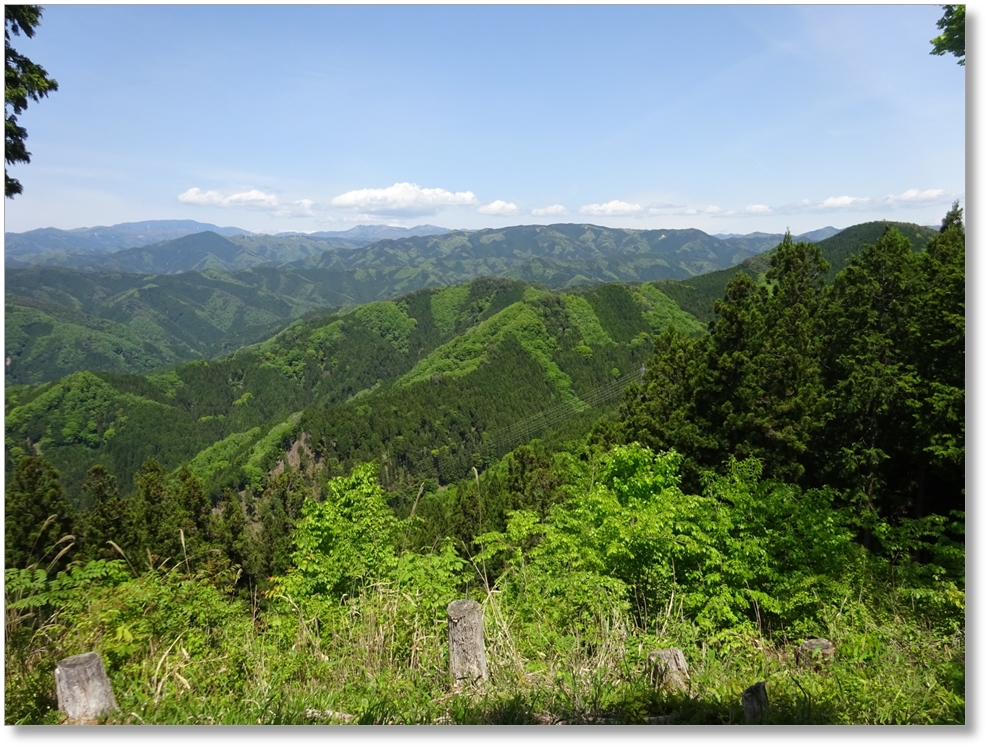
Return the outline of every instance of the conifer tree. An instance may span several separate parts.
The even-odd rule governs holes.
[[[191,516],[180,503],[168,485],[164,471],[156,459],[148,458],[142,465],[141,470],[135,475],[134,482],[137,488],[139,508],[143,511],[146,522],[146,540],[148,552],[160,562],[168,558],[174,564],[183,559],[187,554],[182,542],[183,535],[195,527]]]
[[[46,459],[36,456],[25,456],[17,465],[5,490],[5,564],[7,568],[24,568],[34,564],[45,567],[53,564],[53,569],[62,569],[74,556],[76,514],[60,483],[58,472]]]
[[[918,290],[917,258],[908,240],[892,227],[873,245],[867,245],[836,278],[833,286],[828,314],[827,362],[830,423],[818,450],[828,457],[821,479],[850,490],[853,503],[868,517],[889,513],[909,503],[917,466],[913,435],[913,404],[917,398],[918,377],[909,352],[911,298]]]
[[[946,514],[950,509],[962,509],[965,477],[965,230],[962,221],[962,210],[956,202],[943,221],[939,234],[930,241],[920,259],[922,291],[914,297],[911,348],[914,352],[919,384],[919,404],[914,417],[923,464],[931,466],[927,478],[936,483],[918,496],[915,514],[923,514],[929,504],[931,511]]]
[[[95,465],[90,470],[82,487],[91,497],[90,510],[84,514],[84,532],[86,556],[90,558],[114,559],[120,557],[119,552],[108,543],[112,541],[132,560],[143,553],[142,532],[145,518],[135,516],[133,503],[121,498],[116,478],[102,465]]]

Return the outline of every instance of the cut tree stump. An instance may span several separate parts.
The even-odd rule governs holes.
[[[683,652],[678,648],[670,648],[649,653],[647,659],[649,664],[650,680],[655,687],[661,689],[677,689],[687,691],[685,680],[689,679],[689,670]]]
[[[449,633],[450,671],[455,684],[460,685],[465,683],[470,684],[487,681],[488,677],[483,630],[483,612],[479,603],[469,600],[455,600],[447,606]]]
[[[769,709],[768,697],[765,686],[765,682],[758,682],[744,691],[742,697],[745,722],[749,724],[761,722],[764,714]]]
[[[798,666],[804,667],[818,665],[832,661],[836,651],[835,646],[830,640],[823,638],[817,638],[804,641],[798,648],[796,654],[796,662]]]
[[[97,722],[99,717],[118,708],[101,656],[96,651],[63,659],[58,663],[54,671],[58,704],[58,708],[66,714],[70,723],[79,724],[92,724]]]

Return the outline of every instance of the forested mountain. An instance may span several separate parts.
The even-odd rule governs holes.
[[[657,280],[654,285],[675,300],[681,308],[703,321],[708,322],[714,319],[714,303],[723,296],[728,283],[740,271],[757,281],[762,279],[770,264],[771,250],[746,259],[737,265],[727,269],[714,271],[687,279]],[[821,240],[807,239],[819,243],[823,257],[830,264],[826,275],[831,280],[866,244],[875,243],[888,227],[894,227],[907,238],[915,252],[921,252],[930,238],[936,235],[936,230],[914,224],[895,222],[877,221],[856,225],[829,235]],[[783,240],[783,236],[779,235],[776,244]]]
[[[359,233],[337,233],[332,237],[309,235],[221,237],[214,232],[203,232],[155,244],[104,254],[61,252],[44,256],[7,257],[7,266],[18,267],[42,264],[81,269],[160,274],[209,269],[233,271],[265,264],[292,264],[292,269],[315,268],[342,270],[407,267],[426,268],[436,274],[460,273],[460,279],[490,275],[525,276],[524,266],[532,260],[550,261],[567,280],[583,281],[582,274],[600,280],[640,281],[663,277],[683,278],[727,266],[774,245],[772,240],[747,238],[720,240],[697,230],[619,230],[589,225],[562,224],[551,226],[518,226],[495,230],[459,231],[436,235],[430,233],[375,241],[378,235],[406,234],[386,227],[387,231],[364,227]],[[585,266],[601,264],[600,272],[581,273]]]
[[[375,244],[363,248],[323,251],[294,266],[262,266],[236,272],[209,271],[152,276],[109,272],[83,272],[54,268],[7,269],[6,283],[7,382],[25,384],[55,379],[82,368],[137,373],[171,363],[232,353],[238,346],[258,341],[303,314],[391,298],[417,289],[458,284],[481,275],[501,275],[560,290],[605,281],[641,282],[671,273],[670,259],[646,249],[647,243],[628,232],[590,228],[580,234],[573,224],[556,227],[523,227],[502,232],[457,233]],[[768,253],[761,253],[725,270],[713,271],[690,278],[657,281],[657,286],[697,319],[708,321],[713,317],[713,304],[739,269],[757,279],[768,267]],[[259,258],[274,251],[268,236],[238,237],[231,241],[207,232],[170,242],[161,262],[171,268],[192,260],[237,266],[244,257]],[[822,242],[822,249],[834,267],[881,234],[885,223],[875,222],[850,228]],[[658,247],[679,248],[673,256],[698,257],[697,242],[716,241],[699,232],[663,233],[646,237]],[[279,238],[277,252],[314,253],[325,245],[306,237]],[[898,224],[918,250],[933,231],[922,226]],[[155,251],[155,246],[109,256],[134,258]],[[762,242],[775,235],[748,236],[748,240]]]
[[[359,248],[380,240],[445,233],[450,230],[428,225],[407,228],[378,225],[361,225],[346,231],[305,233],[289,232],[273,236],[253,233],[234,227],[223,227],[191,221],[151,221],[75,230],[41,229],[23,233],[5,233],[5,264],[9,267],[23,268],[38,265],[75,268],[82,270],[113,270],[122,272],[164,274],[208,269],[239,270],[264,264],[283,264],[330,250]]]
[[[857,251],[832,280],[821,245],[784,238],[760,267],[729,280],[706,328],[651,284],[612,283],[554,293],[511,279],[484,278],[305,319],[230,356],[144,375],[73,373],[53,383],[6,387],[5,588],[8,722],[56,722],[53,673],[61,657],[98,651],[128,716],[110,715],[108,722],[386,722],[533,723],[564,722],[739,723],[741,692],[761,681],[773,700],[761,720],[774,723],[965,723],[965,233],[957,203],[921,251],[894,226]],[[481,608],[491,679],[450,695],[447,604],[466,597]],[[682,689],[658,663],[673,647],[691,663]]]
[[[261,235],[223,237],[211,230],[164,241],[104,254],[84,253],[49,253],[42,255],[8,258],[6,263],[9,268],[25,268],[35,266],[46,266],[91,271],[108,270],[127,273],[156,274],[170,274],[200,270],[236,271],[267,264],[278,265],[335,249],[351,250],[366,245],[368,240],[312,238],[302,235],[276,237]]]
[[[79,253],[93,255],[108,254],[119,250],[147,245],[179,238],[187,235],[209,231],[222,236],[247,235],[252,233],[236,227],[224,227],[188,220],[153,220],[87,228],[65,230],[46,228],[19,233],[5,231],[4,238],[5,263],[9,265],[13,258],[25,263],[42,261],[47,258],[64,257],[69,253]]]
[[[186,364],[158,375],[132,376],[77,372],[45,386],[7,388],[7,457],[41,452],[59,468],[74,499],[89,466],[102,462],[129,490],[131,478],[146,457],[155,456],[169,471],[188,461],[210,486],[261,484],[262,473],[304,431],[326,469],[350,465],[356,460],[390,454],[389,464],[409,476],[434,475],[446,482],[463,476],[484,442],[483,432],[504,428],[533,413],[534,404],[585,409],[581,396],[637,372],[650,350],[650,338],[672,324],[687,334],[701,334],[701,326],[656,289],[609,285],[564,295],[540,291],[517,281],[482,279],[462,285],[416,292],[393,301],[374,302],[323,318],[298,321],[272,339],[241,350],[230,358]],[[504,439],[495,447],[502,452],[514,446]]]

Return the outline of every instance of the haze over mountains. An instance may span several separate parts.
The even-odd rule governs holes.
[[[609,257],[612,265],[631,262],[641,269],[644,263],[655,265],[656,277],[684,277],[722,268],[777,244],[783,236],[758,232],[746,235],[725,235],[714,237],[696,229],[639,231],[598,227],[588,224],[560,224],[549,226],[521,226],[473,231],[454,231],[427,225],[408,228],[385,226],[358,226],[346,231],[260,235],[233,227],[222,227],[190,221],[153,221],[76,230],[41,229],[19,234],[5,233],[5,266],[13,268],[40,265],[134,273],[174,273],[210,269],[233,271],[269,264],[296,263],[296,267],[349,268],[416,264],[425,261],[452,260],[454,255],[475,263],[485,257],[489,266],[480,272],[502,275],[514,264],[533,258],[544,258],[556,262],[585,261],[591,256]],[[829,227],[799,237],[815,242],[838,231]],[[363,254],[350,251],[373,247]]]

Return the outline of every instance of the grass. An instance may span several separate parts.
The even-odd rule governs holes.
[[[852,630],[847,623],[825,634],[838,645],[834,662],[798,668],[793,657],[797,643],[775,642],[752,633],[719,633],[719,637],[704,636],[690,621],[668,620],[648,633],[617,611],[600,617],[592,629],[556,639],[557,647],[547,653],[522,637],[522,629],[490,594],[484,604],[490,681],[475,687],[454,690],[447,672],[446,624],[421,612],[409,622],[406,595],[384,584],[369,586],[318,620],[300,616],[293,625],[274,626],[265,615],[238,601],[210,633],[158,631],[121,659],[118,632],[98,631],[99,601],[82,610],[58,610],[33,629],[7,612],[7,723],[56,723],[63,719],[55,707],[53,668],[58,659],[94,648],[117,668],[108,669],[120,710],[103,720],[115,724],[265,724],[648,724],[731,725],[744,723],[741,693],[755,682],[765,681],[771,707],[762,722],[773,724],[964,724],[964,633],[944,634],[902,616]],[[687,692],[657,689],[649,680],[647,657],[652,649],[675,646],[683,649],[690,669]],[[102,589],[89,592],[90,597],[112,596]]]

